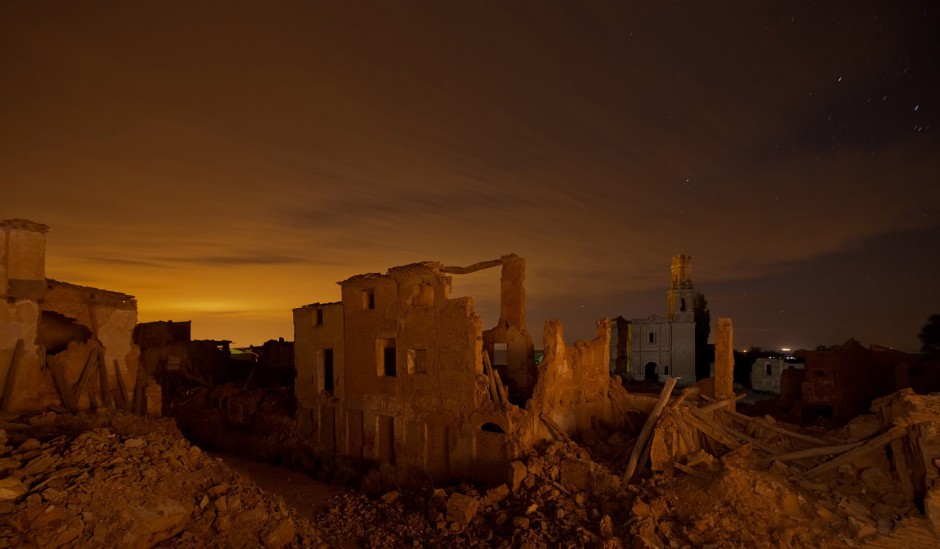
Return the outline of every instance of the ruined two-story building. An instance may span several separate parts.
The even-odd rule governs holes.
[[[569,347],[564,343],[560,321],[547,322],[544,333],[545,359],[536,367],[533,357],[533,343],[525,325],[525,259],[511,255],[465,267],[450,267],[431,261],[391,268],[384,274],[364,274],[341,281],[341,302],[309,304],[294,310],[296,383],[300,428],[324,454],[393,464],[404,474],[415,472],[440,480],[468,477],[486,481],[503,479],[506,465],[539,441],[589,430],[597,420],[618,429],[623,419],[613,400],[627,398],[624,389],[608,375],[610,322],[599,321],[596,339]],[[452,276],[495,267],[501,268],[500,318],[494,327],[485,331],[470,297],[451,297]]]

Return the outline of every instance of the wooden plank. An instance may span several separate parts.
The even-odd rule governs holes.
[[[865,441],[859,441],[853,443],[837,445],[832,445],[795,451],[773,456],[772,459],[780,461],[790,461],[843,453],[862,445]]]
[[[753,437],[747,435],[736,430],[732,427],[726,426],[716,422],[717,425],[720,425],[724,432],[742,442],[747,442],[760,449],[771,454],[774,454],[780,450]]]
[[[488,392],[492,401],[499,403],[499,395],[496,388],[492,365],[487,352],[485,350],[482,352],[484,371],[488,381]]]
[[[675,468],[687,474],[698,478],[707,479],[712,478],[709,474],[697,470],[693,468],[676,461],[672,464]]]
[[[47,365],[51,371],[57,389],[63,404],[69,411],[75,411],[77,407],[75,400],[71,392],[62,367],[54,357],[47,357]]]
[[[629,482],[635,473],[641,455],[651,439],[655,425],[674,388],[678,378],[670,377],[667,380],[661,392],[656,405],[649,415],[639,436],[627,464],[627,467],[622,478],[623,482]]]
[[[143,394],[145,381],[145,375],[143,365],[138,365],[135,383],[133,402],[133,413],[140,415],[144,415],[144,409]]]
[[[777,426],[760,418],[747,416],[738,412],[726,409],[720,411],[734,418],[744,422],[752,421],[764,428],[777,433],[782,434],[791,438],[816,445],[824,446],[829,444],[828,442],[811,436],[798,433]]]
[[[123,411],[130,411],[130,404],[127,399],[127,387],[120,370],[120,365],[118,360],[114,358],[113,363],[114,371],[118,386],[118,404]]]
[[[100,387],[104,402],[106,407],[111,408],[115,408],[113,396],[110,390],[104,352],[103,348],[99,347],[98,350],[98,368],[100,379]]]
[[[12,355],[3,390],[2,396],[0,396],[0,409],[8,412],[13,395],[13,390],[16,377],[16,373],[18,369],[19,357],[22,352],[25,343],[23,339],[18,339],[15,345]]]
[[[746,395],[742,394],[730,399],[725,399],[713,402],[705,406],[700,407],[699,409],[707,413],[711,412],[715,410],[727,408],[732,404]]]
[[[570,437],[567,435],[561,427],[544,413],[540,413],[539,417],[552,433],[555,438],[562,441],[567,442],[571,441]]]
[[[670,407],[674,409],[678,408],[684,401],[688,397],[693,395],[698,395],[700,392],[700,388],[695,386],[691,386],[683,389],[680,393],[679,397],[675,401],[670,404]]]
[[[713,421],[696,408],[690,408],[691,414],[686,418],[688,422],[694,426],[709,438],[731,449],[735,449],[742,445],[728,435],[722,428],[715,425]]]
[[[878,449],[907,434],[908,430],[907,426],[896,425],[887,431],[869,440],[859,447],[844,453],[806,472],[805,476],[808,478],[829,471],[838,467],[843,464],[849,463],[855,460],[859,457]]]
[[[94,372],[97,354],[97,347],[90,350],[84,366],[79,378],[73,386],[71,390],[73,396],[73,400],[77,402],[80,395],[85,388],[87,382]]]
[[[493,371],[493,375],[499,397],[500,402],[504,403],[508,403],[508,397],[506,389],[504,385],[501,380],[498,370],[497,371],[494,367]]]
[[[694,452],[700,448],[700,444],[694,439],[689,426],[685,423],[684,418],[677,414],[673,414],[676,424],[677,430],[679,433],[680,437],[685,445],[688,452],[690,453]]]

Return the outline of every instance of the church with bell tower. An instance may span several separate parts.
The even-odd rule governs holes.
[[[654,315],[625,322],[625,330],[621,331],[620,337],[626,336],[626,344],[621,346],[625,355],[625,373],[636,379],[648,379],[659,380],[669,377],[679,377],[678,386],[686,386],[695,383],[695,331],[694,302],[695,292],[692,280],[691,256],[678,254],[671,259],[671,282],[667,295],[667,313],[665,317]]]

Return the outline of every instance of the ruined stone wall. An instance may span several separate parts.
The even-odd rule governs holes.
[[[66,407],[49,366],[54,365],[62,374],[69,388],[77,382],[89,361],[98,364],[97,351],[99,346],[104,349],[105,378],[97,377],[88,384],[93,389],[99,389],[105,382],[113,398],[119,399],[118,393],[123,382],[125,399],[132,399],[137,373],[139,351],[132,341],[132,331],[137,319],[136,303],[131,296],[49,280],[41,306],[33,300],[18,300],[0,307],[0,381],[8,392],[9,399],[3,404],[6,409],[18,411],[42,409],[52,406]],[[13,376],[8,375],[17,338],[24,341]],[[98,405],[84,392],[77,396],[76,405],[79,410]],[[42,317],[55,319],[45,324],[49,333],[40,331]],[[80,334],[70,341],[62,336],[70,333]],[[85,329],[85,335],[75,328],[67,329],[71,326]]]
[[[346,416],[340,403],[346,394],[344,327],[344,311],[341,303],[312,304],[294,310],[295,341],[294,346],[294,361],[296,373],[294,384],[298,407],[298,421],[301,432],[313,439],[326,454],[337,452],[350,456],[346,435]]]
[[[501,258],[502,264],[500,282],[500,316],[495,326],[483,334],[484,348],[494,359],[494,366],[500,373],[503,382],[507,385],[512,401],[520,404],[530,397],[537,373],[535,369],[532,338],[525,326],[525,260],[513,254]],[[496,354],[493,347],[497,344],[506,344],[506,363],[502,364],[495,360]]]
[[[873,352],[861,346],[857,341],[850,340],[841,346],[837,346],[825,351],[807,351],[800,353],[806,364],[806,377],[802,388],[803,402],[807,405],[830,409],[833,419],[845,420],[865,412],[874,398],[882,396],[895,391],[895,368],[898,358],[895,353]]]
[[[188,350],[191,337],[191,322],[155,321],[157,322],[139,323],[134,327],[133,340],[140,349],[139,365],[149,376],[158,376],[167,371],[189,370],[189,355]]]
[[[790,369],[803,369],[804,365],[800,363],[787,362],[784,358],[776,357],[770,357],[766,358],[758,358],[751,368],[751,385],[754,390],[770,392],[781,394],[783,371]]]
[[[545,358],[538,367],[539,375],[532,399],[526,404],[524,422],[514,434],[514,438],[520,449],[525,449],[543,440],[551,440],[553,436],[545,420],[558,426],[568,435],[574,437],[593,428],[595,422],[600,421],[611,427],[621,425],[622,418],[615,410],[615,406],[611,400],[611,384],[616,383],[609,374],[610,324],[608,319],[597,321],[595,338],[591,342],[577,341],[572,347],[565,344],[562,325],[558,320],[546,321],[543,344],[545,351]]]

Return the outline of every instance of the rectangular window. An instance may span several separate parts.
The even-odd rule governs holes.
[[[504,366],[508,365],[508,343],[494,343],[493,360],[493,366]]]
[[[655,334],[654,332],[650,332],[648,335],[648,342],[652,344],[653,343],[655,343]]]
[[[426,349],[413,349],[408,351],[408,355],[407,358],[408,362],[407,366],[409,374],[426,374],[427,372],[428,354]]]
[[[334,379],[333,356],[333,349],[323,349],[323,368],[322,368],[324,379],[324,390],[332,396],[334,388]]]
[[[396,347],[394,338],[376,339],[377,376],[395,377],[397,373],[397,358]]]
[[[766,371],[766,375],[768,376],[772,375],[772,364],[768,362],[769,363],[765,363]]]
[[[370,310],[375,309],[375,302],[374,289],[369,289],[362,292],[362,306],[363,310]]]
[[[323,309],[317,309],[316,312],[316,326],[322,326],[323,324]]]

